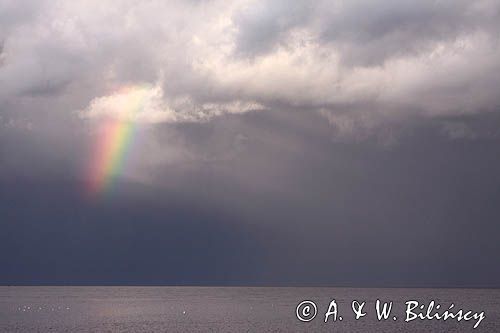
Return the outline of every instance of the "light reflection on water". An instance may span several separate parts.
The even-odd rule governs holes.
[[[405,301],[413,299],[426,303],[432,300],[447,306],[451,303],[464,308],[486,312],[486,318],[475,332],[500,332],[500,290],[432,289],[358,289],[336,288],[253,288],[175,287],[0,287],[0,332],[43,332],[47,331],[66,332],[142,332],[162,331],[175,332],[267,332],[373,332],[377,331],[392,332],[472,332],[473,323],[450,321],[445,322],[425,321],[404,322]],[[304,299],[314,300],[318,307],[318,315],[311,323],[301,323],[295,316],[295,306]],[[377,322],[373,305],[377,299],[394,301],[394,313],[401,319],[396,321]],[[324,315],[332,298],[337,301],[343,321],[323,323]],[[356,321],[350,307],[352,300],[368,301],[366,307],[368,314],[362,320]]]

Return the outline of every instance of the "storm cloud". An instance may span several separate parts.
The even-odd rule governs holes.
[[[0,0],[0,283],[155,284],[311,284],[413,286],[499,286],[500,272],[494,264],[498,250],[500,139],[500,0],[462,1],[281,1],[248,0],[226,1],[78,1]],[[111,118],[133,125],[134,133],[123,168],[117,175],[109,194],[89,199],[84,191],[102,125]],[[129,106],[140,104],[132,113]]]

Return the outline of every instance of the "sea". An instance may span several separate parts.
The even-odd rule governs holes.
[[[395,289],[343,288],[286,288],[264,287],[71,287],[32,287],[2,286],[0,290],[0,332],[288,332],[500,332],[500,289]],[[418,306],[410,312],[421,311],[424,318],[429,304],[433,302],[432,316],[438,304],[441,312],[450,308],[452,312],[462,310],[462,320],[450,317],[446,320],[433,318],[407,320],[407,305],[417,305],[409,302],[418,302]],[[377,316],[377,300],[380,309],[391,307],[387,318]],[[483,313],[484,317],[475,329],[479,313]]]

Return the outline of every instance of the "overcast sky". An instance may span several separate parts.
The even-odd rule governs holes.
[[[173,1],[114,1],[0,0],[0,279],[1,284],[291,284],[373,286],[500,286],[500,270],[497,255],[500,249],[500,0],[370,1],[242,1],[195,0]],[[103,124],[112,119],[134,127],[122,168],[116,170],[110,190],[90,197],[86,191],[90,166],[96,163],[95,148],[99,143]],[[138,99],[141,105],[131,112],[127,108]]]

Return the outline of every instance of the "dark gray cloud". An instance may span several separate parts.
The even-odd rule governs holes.
[[[339,10],[333,12],[331,16],[325,17],[325,23],[322,29],[322,36],[324,40],[339,44],[342,50],[345,61],[357,64],[381,64],[388,59],[417,54],[432,51],[438,43],[448,43],[458,38],[462,38],[475,33],[483,33],[498,37],[499,5],[496,1],[489,2],[473,3],[466,1],[422,1],[418,2],[410,1],[386,2],[353,1],[341,5]]]
[[[263,1],[249,5],[233,17],[238,29],[236,41],[238,52],[243,54],[252,56],[270,52],[282,43],[286,41],[287,34],[293,29],[307,23],[315,7],[313,3],[306,1],[296,1],[292,2],[279,0],[281,1]]]
[[[432,51],[438,43],[445,43],[476,33],[484,33],[498,40],[500,5],[495,1],[484,1],[473,3],[469,1],[421,1],[417,2],[408,0],[395,2],[381,1],[318,1],[314,3],[298,1],[291,4],[277,1],[258,1],[257,5],[246,8],[236,15],[234,20],[238,27],[238,49],[251,55],[272,51],[281,44],[286,43],[290,34],[297,29],[308,30],[312,33],[309,37],[318,39],[322,42],[332,43],[332,50],[340,51],[343,61],[348,64],[365,66],[378,65],[391,58],[397,58]]]
[[[167,284],[321,284],[379,286],[498,286],[500,271],[493,263],[498,249],[499,185],[498,130],[487,137],[477,137],[472,140],[450,140],[438,121],[413,122],[394,146],[379,145],[375,140],[338,141],[320,115],[289,112],[252,113],[220,117],[209,123],[171,124],[157,127],[159,140],[166,143],[173,138],[184,142],[184,149],[204,159],[172,162],[147,169],[153,180],[147,185],[121,178],[104,198],[90,200],[83,195],[75,149],[78,139],[63,149],[49,153],[54,141],[43,143],[25,138],[14,142],[2,140],[2,166],[0,213],[2,224],[0,260],[3,273],[1,283]],[[454,123],[462,122],[472,130],[487,123],[494,132],[500,122],[497,114],[441,120]],[[36,169],[25,164],[30,159],[36,160]]]
[[[315,1],[117,1],[113,3],[90,1],[4,1],[0,3],[0,250],[1,283],[274,283],[370,285],[446,285],[499,286],[500,272],[493,262],[499,249],[498,210],[500,122],[498,93],[500,64],[499,1]],[[94,161],[100,123],[107,115],[132,122],[135,132],[125,168],[118,173],[114,190],[96,199],[84,196],[89,167]],[[142,103],[132,115],[129,109],[138,99]]]

